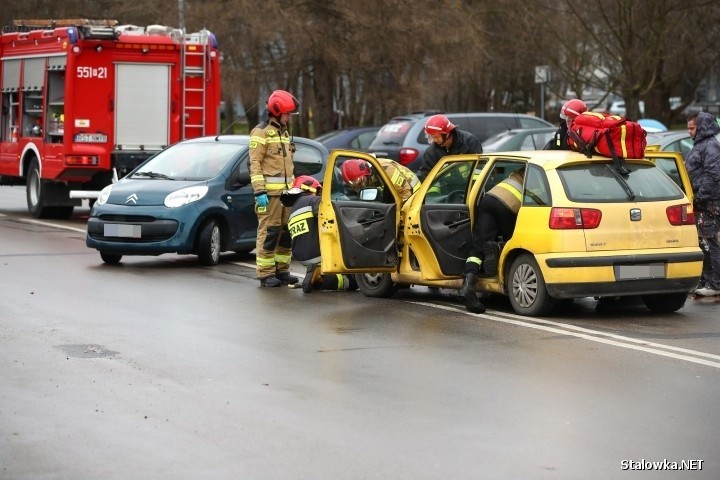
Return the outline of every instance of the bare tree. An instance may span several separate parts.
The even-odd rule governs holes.
[[[643,99],[648,114],[669,124],[692,99],[692,94],[718,60],[720,4],[715,0],[601,0],[579,3],[572,0],[537,0],[521,3],[516,0],[268,0],[261,4],[248,0],[206,0],[202,2],[185,1],[183,15],[187,32],[207,28],[217,36],[222,54],[223,98],[229,106],[239,102],[245,115],[243,126],[248,129],[257,124],[269,93],[276,88],[288,89],[301,99],[302,110],[294,125],[296,134],[315,135],[341,125],[382,124],[391,116],[419,110],[470,111],[538,111],[538,89],[534,81],[534,66],[551,65],[553,77],[548,89],[551,95],[562,100],[570,91],[581,98],[589,88],[624,97],[630,118],[639,116],[638,102]],[[117,0],[32,0],[4,4],[0,18],[6,25],[16,18],[115,18],[122,23],[178,25],[178,3],[159,0],[128,2]],[[684,103],[671,110],[668,97],[683,97]]]

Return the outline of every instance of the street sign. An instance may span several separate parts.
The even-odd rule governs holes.
[[[546,65],[542,66],[535,66],[535,84],[541,84],[548,83],[550,79],[550,67]]]

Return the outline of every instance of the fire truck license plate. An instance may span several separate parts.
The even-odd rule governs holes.
[[[107,135],[103,134],[88,134],[83,133],[74,135],[74,141],[78,143],[103,143],[107,142]]]
[[[104,236],[109,237],[118,237],[137,238],[141,238],[141,225],[113,224],[104,224]]]

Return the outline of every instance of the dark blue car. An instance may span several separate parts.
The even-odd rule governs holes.
[[[366,126],[364,127],[349,127],[331,131],[319,136],[314,139],[324,145],[329,150],[340,149],[366,151],[366,150],[372,142],[380,128],[379,126]]]
[[[195,254],[202,265],[217,265],[221,252],[228,251],[247,253],[255,248],[257,218],[254,212],[254,196],[249,180],[248,164],[249,156],[248,146],[249,136],[226,135],[199,138],[178,143],[153,156],[116,183],[102,190],[90,213],[87,228],[86,246],[99,250],[103,262],[110,264],[118,264],[124,255],[159,255],[164,253]],[[324,146],[312,140],[294,137],[296,149],[294,157],[295,175],[312,175],[321,180],[329,152]]]

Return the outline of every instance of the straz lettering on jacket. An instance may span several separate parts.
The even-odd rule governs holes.
[[[310,229],[308,225],[308,221],[314,218],[311,205],[306,207],[301,208],[291,214],[290,218],[288,220],[288,228],[292,239],[300,235],[310,232]]]

